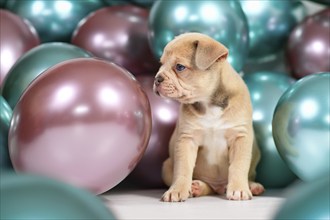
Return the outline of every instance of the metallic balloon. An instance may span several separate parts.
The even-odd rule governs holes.
[[[1,95],[0,97],[0,169],[7,168],[12,168],[12,165],[9,157],[8,146],[8,134],[10,123],[10,122],[12,115],[12,110],[6,101]]]
[[[2,95],[8,102],[12,109],[15,107],[20,97],[31,82],[44,71],[54,65],[63,61],[76,58],[91,57],[91,54],[80,48],[66,43],[45,43],[38,46],[32,49],[22,56],[15,64],[7,75],[3,83],[2,92],[1,90]]]
[[[130,0],[132,3],[140,6],[149,8],[157,1],[155,0]]]
[[[0,96],[0,120],[3,121],[5,125],[9,127],[10,126],[10,122],[12,115],[12,110],[8,103],[7,102],[3,97],[4,96]]]
[[[6,4],[7,0],[0,0],[0,8],[4,8]]]
[[[253,106],[253,120],[256,139],[261,151],[261,159],[257,169],[257,180],[263,184],[267,188],[274,188],[285,187],[294,181],[296,177],[283,161],[276,148],[272,134],[272,120],[274,111],[277,103],[281,96],[291,84],[295,83],[294,79],[282,73],[270,72],[264,71],[266,72],[258,72],[244,75],[244,79],[249,89]]]
[[[308,0],[311,1],[322,4],[330,6],[330,0]]]
[[[27,1],[17,0],[11,0],[7,2],[6,8],[18,15],[27,19],[34,25],[38,32],[42,42],[46,42],[59,41],[69,42],[73,32],[80,20],[87,16],[90,13],[96,10],[105,6],[104,2],[101,0],[82,0],[84,1],[70,0],[53,1],[45,0],[31,0]]]
[[[9,132],[9,152],[15,170],[22,172],[29,172],[52,177],[72,184],[76,186],[85,188],[97,194],[107,191],[124,179],[133,169],[142,157],[148,143],[151,131],[151,114],[148,98],[138,83],[129,72],[115,64],[94,58],[77,58],[56,65],[47,70],[41,75],[28,87],[15,107]]]
[[[293,75],[297,78],[301,78],[307,75],[313,74],[319,72],[330,72],[330,7],[320,12],[309,17],[296,27],[292,32],[289,39],[286,51],[287,55],[287,63]]]
[[[208,35],[218,41],[219,41],[229,48],[229,55],[228,60],[238,72],[241,70],[247,57],[248,51],[248,27],[246,18],[241,8],[240,4],[236,1],[231,0],[225,1],[200,0],[180,1],[173,1],[161,0],[155,2],[151,9],[149,20],[149,27],[150,43],[154,53],[158,57],[160,57],[166,44],[170,41],[177,35],[187,32],[199,32]]]
[[[34,28],[29,22],[10,12],[9,11],[0,9],[0,63],[0,87],[5,77],[18,58],[22,56],[26,52],[40,43],[39,37]]]
[[[110,6],[121,5],[126,5],[130,3],[130,0],[102,0],[104,1],[106,5]]]
[[[287,199],[280,208],[277,212],[273,219],[277,220],[284,219],[306,219],[321,220],[330,219],[330,213],[329,209],[330,205],[329,199],[330,191],[330,186],[329,175],[326,176],[309,183],[300,183],[299,185],[295,184],[290,188],[286,194],[288,197]]]
[[[281,97],[276,107],[272,124],[274,140],[277,148],[283,159],[291,170],[300,178],[305,181],[314,181],[324,174],[328,175],[330,171],[329,164],[330,160],[329,156],[330,152],[330,111],[330,72],[306,76],[288,88],[288,89]]]
[[[3,219],[81,219],[116,219],[110,211],[104,204],[100,198],[88,192],[60,182],[39,176],[25,175],[19,175],[9,172],[1,172],[0,176],[1,176],[0,188],[1,192],[0,197],[0,218]]]
[[[148,97],[150,103],[152,115],[152,129],[149,143],[145,153],[141,160],[132,173],[128,177],[128,181],[134,184],[147,188],[160,188],[165,186],[161,176],[162,164],[168,157],[168,147],[170,138],[173,132],[178,117],[179,109],[179,103],[173,100],[162,98],[156,95],[153,91],[154,76],[141,76],[137,78]]]
[[[267,59],[271,56],[273,56],[283,48],[284,48],[289,35],[292,30],[306,15],[306,10],[303,4],[299,1],[294,0],[288,1],[275,1],[271,0],[251,1],[240,0],[244,12],[247,18],[249,29],[249,59]]]
[[[72,38],[72,43],[92,52],[96,56],[113,62],[123,67],[135,75],[139,75],[147,73],[154,73],[159,69],[159,64],[153,55],[149,46],[147,33],[149,28],[147,24],[149,11],[146,9],[131,5],[127,5],[125,6],[113,6],[101,9],[92,14],[80,23],[75,32]]]

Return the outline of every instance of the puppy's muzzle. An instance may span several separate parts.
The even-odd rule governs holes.
[[[164,79],[162,76],[158,76],[156,77],[154,82],[155,86],[159,86],[161,83],[162,81],[163,83]]]
[[[161,76],[156,76],[154,81],[154,85],[153,88],[154,92],[158,95],[160,95],[159,91],[158,90],[160,85],[164,80],[165,79]]]

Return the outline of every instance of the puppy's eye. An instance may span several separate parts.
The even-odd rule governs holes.
[[[175,67],[177,71],[181,72],[182,71],[186,69],[186,67],[184,65],[180,64],[176,64],[176,67]]]

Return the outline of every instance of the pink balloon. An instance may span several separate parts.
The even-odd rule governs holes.
[[[112,188],[125,178],[134,168],[143,155],[149,139],[151,130],[151,115],[149,101],[139,84],[130,73],[115,64],[101,60],[90,58],[79,58],[60,63],[47,70],[34,81],[26,90],[17,104],[13,113],[13,118],[9,133],[9,146],[10,156],[15,170],[48,176],[89,190],[96,194],[102,193]]]
[[[148,9],[143,8],[131,5],[121,5],[103,8],[98,10],[80,22],[72,37],[72,43],[91,52],[96,56],[113,62],[125,68],[135,75],[139,75],[149,73],[155,74],[159,67],[159,63],[153,55],[148,40],[148,19],[149,13]]]
[[[288,65],[294,77],[299,78],[312,74],[322,72],[330,72],[330,8],[327,8],[318,13],[311,16],[307,18],[294,29],[290,35],[286,51]]]
[[[37,33],[34,27],[26,20],[24,20],[20,17],[6,10],[0,9],[0,64],[0,87],[10,69],[19,58],[26,52],[32,48],[40,44],[40,41]]]
[[[128,182],[147,188],[159,188],[165,186],[162,179],[161,174],[162,164],[168,157],[169,148],[168,147],[170,138],[174,130],[179,111],[179,103],[173,100],[159,97],[153,91],[153,87],[154,77],[150,76],[139,76],[137,78],[149,98],[152,115],[152,130],[150,140],[146,152],[139,163],[134,170],[128,177]]]

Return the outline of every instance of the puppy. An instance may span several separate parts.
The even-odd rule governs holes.
[[[162,197],[162,201],[173,202],[185,201],[189,197],[195,197],[214,193],[223,194],[230,200],[246,200],[251,199],[253,195],[260,195],[265,190],[261,184],[254,182],[256,174],[255,170],[260,157],[260,153],[254,141],[254,133],[252,123],[252,107],[248,89],[244,82],[227,61],[228,49],[223,45],[208,36],[197,33],[187,33],[179,36],[167,44],[160,60],[162,65],[155,77],[154,90],[159,96],[175,99],[181,103],[178,121],[169,145],[169,158],[163,163],[162,174],[164,182],[170,187]]]

